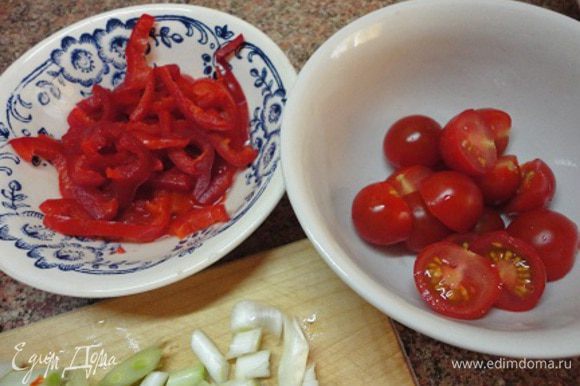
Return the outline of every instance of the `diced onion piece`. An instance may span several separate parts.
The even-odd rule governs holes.
[[[241,379],[264,378],[270,376],[270,350],[264,350],[254,353],[245,355],[237,358],[235,370],[235,379]]]
[[[304,377],[309,349],[308,343],[302,331],[298,322],[295,318],[284,318],[284,344],[283,351],[278,369],[278,386],[301,386]]]
[[[205,376],[205,369],[203,365],[199,364],[195,366],[176,371],[170,372],[168,380],[166,386],[197,386],[199,382],[203,380]]]
[[[140,386],[164,386],[167,381],[170,375],[166,372],[159,371],[155,371],[147,375],[145,379],[140,383]]]
[[[201,380],[196,386],[215,386],[215,384],[213,383],[209,383],[209,382],[205,380]]]
[[[229,364],[211,339],[201,330],[196,330],[192,333],[191,346],[192,350],[206,368],[211,378],[218,383],[227,381],[229,371]]]
[[[228,353],[226,357],[229,359],[236,358],[243,355],[256,352],[259,348],[262,335],[262,331],[261,328],[256,328],[251,330],[239,332],[234,335],[232,340],[230,344]]]
[[[307,368],[304,375],[304,379],[302,385],[303,386],[318,386],[319,384],[316,376],[315,365],[316,364],[313,364]]]
[[[224,383],[220,383],[219,386],[260,386],[260,383],[256,380],[231,380]]]
[[[282,331],[283,321],[283,315],[281,311],[275,307],[264,305],[255,301],[245,300],[237,303],[232,310],[231,323],[231,330],[235,332],[247,330],[262,327],[277,337],[280,337]]]
[[[97,384],[100,386],[129,386],[140,380],[158,367],[162,354],[161,348],[156,347],[152,347],[138,352],[131,356],[108,372],[102,380]]]

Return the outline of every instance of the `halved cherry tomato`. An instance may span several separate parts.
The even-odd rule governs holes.
[[[456,233],[449,236],[444,240],[454,244],[458,245],[467,250],[470,250],[471,245],[476,239],[480,237],[478,234],[471,232],[465,233]]]
[[[489,208],[484,208],[483,212],[473,229],[474,233],[481,234],[494,231],[505,230],[505,224],[499,212],[493,209]]]
[[[501,293],[500,277],[489,259],[485,258],[451,243],[444,241],[429,245],[419,254],[414,265],[414,277],[416,286],[422,298],[433,310],[446,316],[464,319],[477,319],[486,314],[497,301]]]
[[[563,277],[572,269],[574,262],[578,244],[578,229],[575,223],[565,216],[557,212],[546,209],[540,209],[524,213],[515,218],[510,224],[507,229],[508,233],[527,242],[535,248],[545,265],[548,281],[552,281],[557,280]]]
[[[421,165],[429,167],[433,167],[440,161],[441,157],[439,151],[439,140],[441,133],[441,128],[439,124],[429,117],[418,115],[414,115],[400,119],[391,126],[386,135],[383,142],[383,147],[384,153],[388,161],[396,168],[417,165]]]
[[[402,199],[394,188],[388,182],[380,182],[371,184],[363,188],[355,197],[352,206],[352,217],[353,223],[360,236],[365,240],[370,243],[378,245],[390,245],[407,239],[412,231],[412,217],[410,209],[406,202]]]
[[[413,218],[413,228],[411,233],[405,242],[407,248],[414,252],[418,252],[428,245],[441,240],[448,236],[452,232],[446,226],[430,213],[418,192],[414,192],[403,197],[411,210]]]
[[[535,159],[524,164],[520,168],[522,176],[521,182],[514,197],[509,201],[505,208],[506,213],[519,213],[545,207],[550,203],[555,194],[556,184],[555,176],[550,168],[546,163],[539,159]]]
[[[525,311],[535,307],[544,291],[546,280],[546,272],[543,262],[533,247],[524,241],[511,236],[505,230],[486,234],[473,242],[470,247],[474,252],[486,257],[497,267],[502,284],[501,295],[494,306],[499,308],[512,311]]]
[[[419,190],[422,197],[431,213],[449,228],[457,232],[467,232],[474,226],[481,215],[483,210],[483,200],[481,192],[475,183],[468,177],[460,173],[451,171],[444,171],[435,173],[423,181]]]
[[[491,129],[498,156],[502,155],[507,147],[512,123],[510,115],[501,110],[489,108],[475,110],[483,119],[490,129]]]
[[[497,159],[497,150],[494,141],[493,134],[481,116],[474,110],[466,110],[452,119],[443,129],[440,140],[440,148],[441,154],[447,166],[453,169],[469,175],[482,175],[491,169],[494,165]]]
[[[434,173],[427,167],[420,165],[415,165],[400,169],[394,172],[387,178],[386,182],[390,183],[402,197],[417,191],[423,180]]]
[[[475,181],[481,189],[485,202],[489,205],[498,205],[505,202],[514,196],[521,182],[521,175],[517,157],[513,155],[504,155],[499,158],[493,168],[482,176],[475,177]]]

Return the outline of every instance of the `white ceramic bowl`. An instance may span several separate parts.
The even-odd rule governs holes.
[[[478,107],[497,107],[509,112],[514,120],[509,151],[524,161],[539,157],[546,161],[557,175],[558,190],[552,207],[580,223],[580,207],[577,196],[580,185],[580,22],[544,9],[512,1],[425,0],[405,2],[379,10],[349,24],[324,43],[305,65],[290,96],[283,125],[282,156],[287,191],[300,222],[318,250],[339,276],[365,299],[393,318],[418,331],[445,342],[476,351],[518,357],[560,357],[580,355],[580,264],[563,280],[549,284],[540,304],[532,312],[516,313],[494,310],[482,319],[468,322],[446,318],[431,311],[419,297],[412,278],[413,256],[371,248],[356,235],[350,220],[351,202],[358,190],[369,183],[385,179],[391,170],[383,158],[382,143],[385,132],[395,120],[409,114],[427,114],[443,124],[464,109]]]
[[[227,14],[206,8],[183,5],[147,5],[116,10],[86,19],[60,31],[40,43],[13,64],[1,77],[0,105],[4,106],[0,118],[0,269],[20,281],[47,291],[68,295],[88,297],[108,297],[140,292],[173,282],[192,274],[215,262],[240,243],[264,220],[282,196],[284,188],[280,165],[280,133],[281,115],[285,109],[286,91],[295,83],[295,71],[283,52],[263,33],[246,22]],[[226,207],[232,218],[230,222],[211,227],[180,241],[175,238],[167,238],[148,244],[123,243],[124,254],[116,253],[119,243],[94,241],[65,237],[44,228],[38,206],[44,199],[59,197],[57,177],[53,167],[44,163],[36,167],[19,160],[7,143],[10,138],[46,131],[59,137],[67,130],[66,117],[73,106],[89,92],[95,83],[109,88],[120,82],[125,70],[124,48],[134,22],[143,12],[156,16],[155,36],[150,39],[149,61],[156,64],[178,63],[184,73],[199,77],[211,75],[213,68],[213,53],[227,41],[243,32],[247,44],[229,61],[248,99],[251,117],[251,141],[261,151],[255,162],[238,176],[227,198]]]

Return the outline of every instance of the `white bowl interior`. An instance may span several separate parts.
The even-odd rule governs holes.
[[[575,197],[580,185],[578,145],[580,141],[580,25],[575,21],[532,6],[503,1],[414,1],[386,8],[356,21],[336,34],[319,49],[303,69],[290,99],[283,131],[283,162],[289,196],[300,220],[319,250],[341,277],[370,302],[394,318],[417,330],[449,343],[484,352],[518,356],[540,357],[576,355],[580,353],[580,264],[563,280],[549,284],[540,305],[530,312],[516,313],[495,310],[480,320],[468,322],[447,319],[432,313],[419,297],[412,279],[413,256],[398,249],[379,250],[366,244],[355,234],[350,217],[351,202],[358,190],[369,183],[385,179],[391,170],[383,159],[382,139],[390,124],[407,114],[426,114],[444,124],[454,115],[467,108],[496,107],[509,112],[513,120],[511,142],[507,151],[518,156],[521,163],[539,157],[548,163],[557,177],[558,189],[552,207],[578,222],[580,213]]]

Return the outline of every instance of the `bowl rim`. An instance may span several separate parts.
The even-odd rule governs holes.
[[[537,340],[537,333],[526,331],[506,331],[492,330],[442,316],[430,311],[411,304],[398,295],[385,289],[380,283],[357,266],[335,239],[327,225],[323,223],[321,210],[311,202],[312,193],[307,187],[304,164],[300,158],[300,130],[295,130],[294,116],[300,113],[300,99],[312,86],[304,79],[311,79],[337,45],[355,32],[368,25],[385,20],[396,15],[399,11],[425,7],[432,7],[452,9],[457,6],[477,8],[482,5],[491,6],[501,9],[518,11],[523,18],[526,14],[539,16],[563,28],[574,28],[580,37],[580,23],[574,19],[562,14],[538,6],[511,0],[474,0],[467,2],[460,0],[409,0],[382,8],[354,20],[327,39],[314,53],[300,71],[299,77],[289,97],[282,133],[282,163],[287,192],[290,202],[303,229],[315,248],[335,273],[356,292],[371,304],[390,317],[423,334],[454,346],[488,354],[522,358],[559,358],[580,355],[580,347],[577,340],[562,337],[557,343],[547,333],[541,343]],[[552,344],[538,344],[548,342]]]
[[[152,280],[145,283],[134,283],[134,285],[124,285],[120,288],[88,288],[47,281],[36,281],[30,278],[29,272],[23,272],[14,264],[8,265],[0,259],[0,270],[14,279],[35,288],[60,295],[88,298],[103,298],[130,295],[156,289],[177,282],[206,268],[222,258],[245,240],[263,223],[279,202],[285,193],[285,186],[282,173],[281,157],[278,165],[261,196],[239,220],[229,230],[228,237],[218,249],[209,253],[200,261],[172,274],[167,273],[164,278]],[[58,30],[34,45],[7,67],[0,77],[0,84],[4,79],[20,72],[19,67],[33,58],[40,52],[51,46],[62,37],[74,32],[80,33],[83,28],[88,28],[92,25],[97,25],[107,19],[128,17],[142,13],[150,13],[154,15],[176,12],[193,17],[197,15],[210,19],[213,14],[228,20],[238,28],[249,31],[259,38],[261,49],[266,45],[268,56],[276,56],[276,66],[284,82],[285,89],[289,94],[297,78],[296,70],[283,50],[265,33],[250,23],[234,15],[215,9],[196,5],[182,4],[144,4],[114,9],[89,16]],[[120,275],[126,277],[134,276],[136,272]],[[157,267],[151,267],[144,271],[149,271]],[[97,275],[105,278],[110,275]],[[11,244],[5,248],[12,248]],[[189,255],[197,253],[193,251]]]

